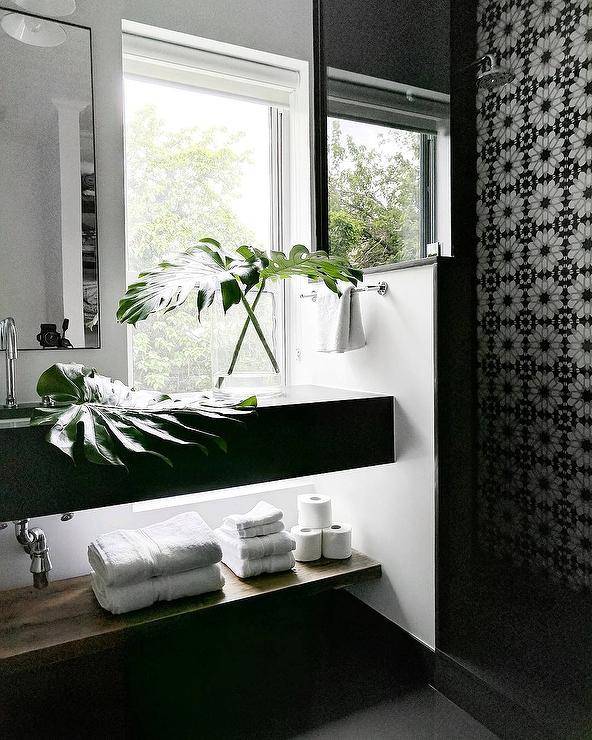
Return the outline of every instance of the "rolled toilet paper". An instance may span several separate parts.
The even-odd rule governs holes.
[[[303,494],[299,496],[297,501],[298,513],[298,525],[314,529],[322,529],[331,525],[332,520],[331,503],[330,497],[312,493],[314,494]]]
[[[324,528],[322,532],[322,556],[328,559],[346,559],[350,557],[352,553],[351,544],[351,535],[352,529],[350,525],[345,523],[335,523],[328,527]]]
[[[322,530],[297,525],[291,528],[291,533],[296,542],[296,547],[294,553],[294,557],[297,562],[308,562],[320,559],[322,554]]]

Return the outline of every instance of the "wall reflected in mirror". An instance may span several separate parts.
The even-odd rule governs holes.
[[[0,274],[3,280],[0,295],[0,318],[12,315],[17,323],[20,349],[62,348],[96,348],[100,345],[99,323],[98,258],[90,30],[69,24],[60,19],[46,19],[7,9],[0,9]]]
[[[345,257],[360,268],[377,270],[383,267],[451,252],[450,235],[450,153],[448,75],[448,3],[441,0],[428,4],[422,0],[412,4],[406,0],[390,3],[356,0],[320,0],[326,80],[327,150],[327,214],[326,234],[329,250]]]

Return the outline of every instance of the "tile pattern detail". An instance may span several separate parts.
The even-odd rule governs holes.
[[[512,82],[494,91],[477,91],[478,117],[478,342],[480,433],[479,533],[485,551],[543,571],[575,588],[592,589],[592,19],[591,0],[480,0],[478,7],[478,54],[492,53],[516,75]]]

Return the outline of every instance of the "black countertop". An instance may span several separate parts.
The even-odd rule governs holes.
[[[75,463],[45,441],[46,428],[26,426],[0,429],[0,521],[88,509],[197,492],[391,463],[395,462],[394,425],[394,400],[392,396],[312,386],[294,386],[283,396],[262,400],[257,412],[247,417],[244,425],[225,426],[222,433],[228,444],[228,453],[214,452],[207,457],[194,450],[180,449],[171,456],[175,465],[172,469],[154,457],[144,456],[132,462],[129,472],[115,467],[94,465],[81,458]],[[33,404],[10,412],[13,418],[27,417]],[[216,430],[216,422],[212,421],[212,430]]]

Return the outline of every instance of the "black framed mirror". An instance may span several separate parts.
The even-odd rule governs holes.
[[[3,286],[0,296],[0,318],[13,316],[17,325],[19,349],[44,349],[96,348],[100,347],[97,218],[91,44],[91,29],[67,23],[62,17],[46,18],[26,13],[16,8],[0,8],[0,237],[0,272]]]
[[[366,271],[380,271],[452,253],[450,230],[449,0],[384,3],[377,0],[315,0],[316,109],[315,114],[316,214],[318,247],[339,254]]]

